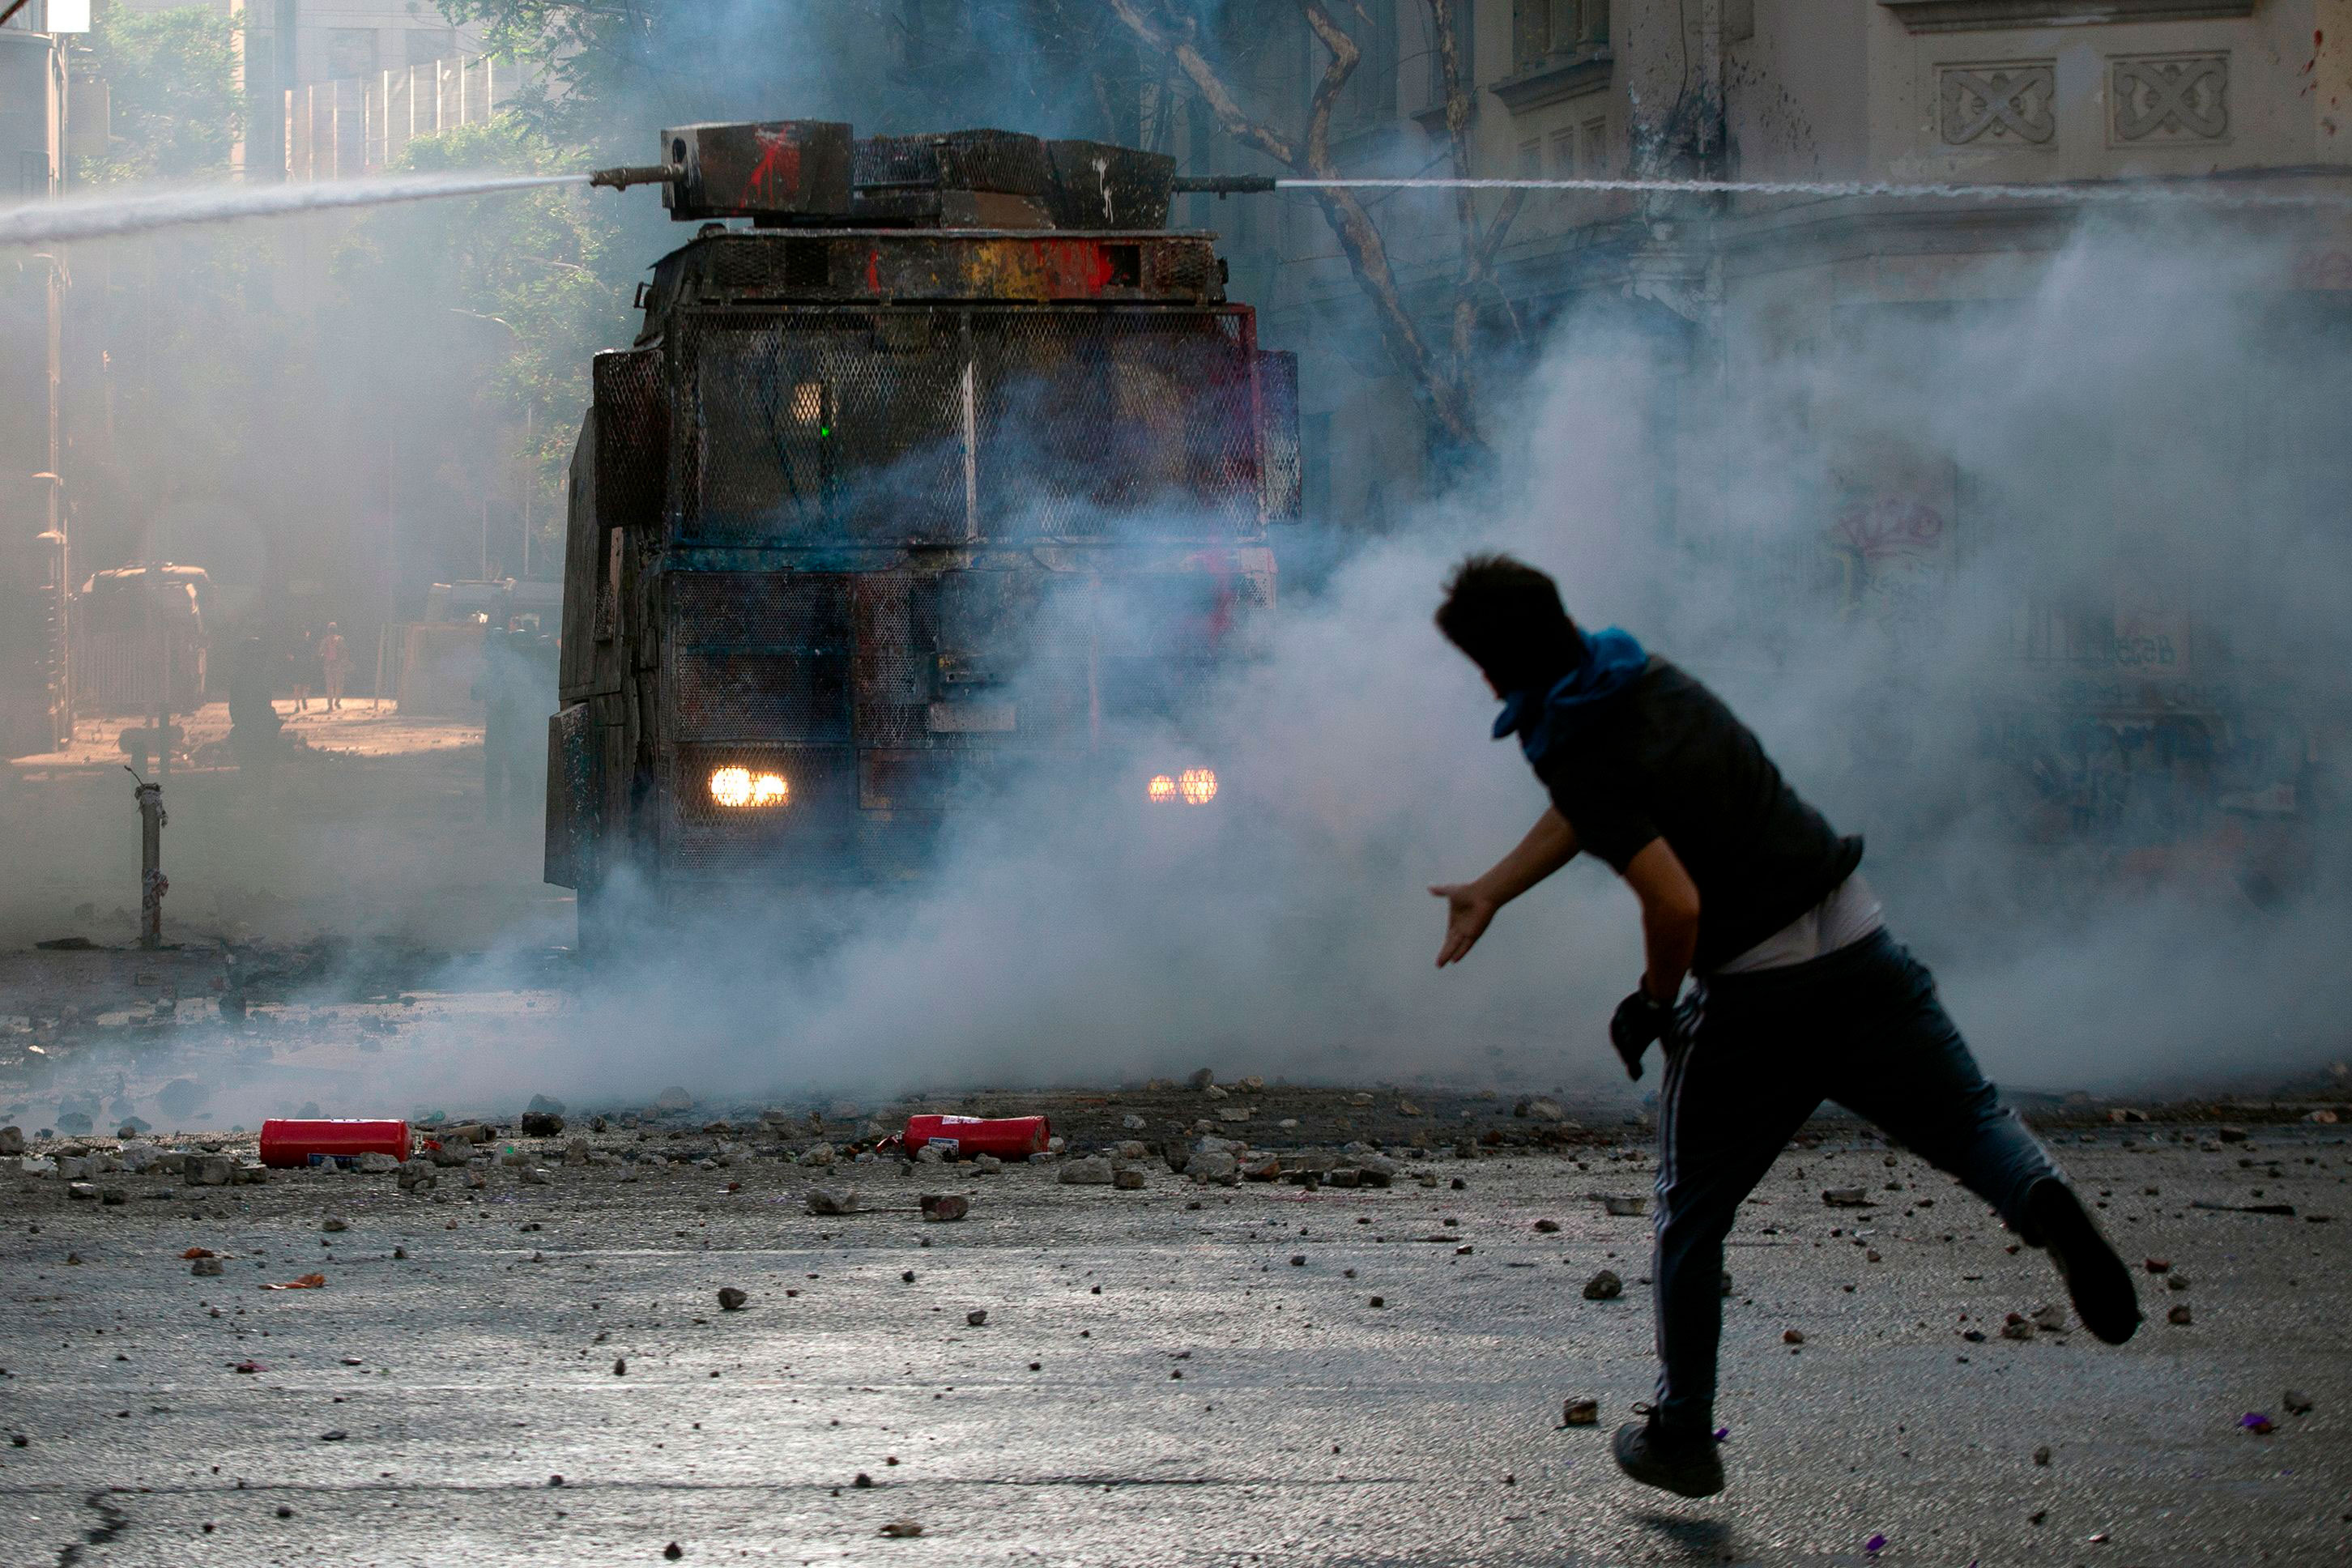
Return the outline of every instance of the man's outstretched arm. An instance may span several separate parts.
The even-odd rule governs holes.
[[[1560,868],[1575,857],[1579,847],[1571,824],[1555,808],[1548,808],[1517,847],[1482,876],[1470,883],[1432,886],[1431,893],[1449,902],[1447,931],[1437,961],[1439,968],[1462,960],[1477,942],[1499,909]]]

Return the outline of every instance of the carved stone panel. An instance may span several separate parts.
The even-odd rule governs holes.
[[[2054,61],[2042,59],[1979,64],[1948,64],[1937,67],[1940,134],[1945,145],[1974,147],[2050,146],[2054,141],[2057,127],[2053,110]]]
[[[2227,97],[2229,56],[2220,53],[2115,58],[2109,59],[2110,136],[2116,145],[2153,145],[2220,142],[2230,132]]]

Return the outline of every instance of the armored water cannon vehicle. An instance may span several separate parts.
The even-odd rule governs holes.
[[[1230,300],[1212,235],[1168,228],[1173,160],[1131,149],[991,131],[859,138],[839,122],[687,125],[664,132],[659,163],[602,172],[599,184],[659,184],[672,216],[704,227],[654,267],[634,347],[599,354],[571,474],[560,709],[551,721],[545,876],[579,891],[583,948],[601,947],[621,877],[671,909],[734,890],[882,884],[920,875],[940,821],[1003,791],[1052,788],[1138,813],[1139,832],[1232,804],[1216,762],[1181,738],[1185,705],[1261,631],[1276,601],[1267,529],[1298,515],[1296,360],[1258,347],[1252,310]]]

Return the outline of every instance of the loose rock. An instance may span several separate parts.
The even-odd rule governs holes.
[[[1622,1295],[1622,1279],[1612,1270],[1604,1268],[1592,1275],[1584,1285],[1582,1293],[1585,1299],[1594,1300],[1616,1300]]]
[[[1571,1426],[1592,1426],[1598,1423],[1599,1407],[1598,1399],[1587,1397],[1570,1397],[1563,1404],[1563,1425]]]
[[[969,1211],[969,1200],[958,1194],[922,1194],[919,1200],[919,1207],[924,1221],[943,1223],[957,1221],[965,1217]]]
[[[806,1199],[806,1212],[815,1215],[845,1215],[856,1212],[860,1205],[858,1190],[853,1187],[845,1188],[815,1187],[811,1189]]]
[[[722,1310],[730,1311],[740,1310],[748,1301],[748,1293],[741,1289],[730,1287],[719,1288],[717,1293],[718,1300]]]
[[[1114,1170],[1110,1161],[1103,1156],[1087,1156],[1064,1162],[1057,1179],[1062,1184],[1109,1184],[1114,1179]]]

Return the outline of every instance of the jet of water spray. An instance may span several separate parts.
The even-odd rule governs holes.
[[[139,193],[79,195],[0,207],[0,246],[52,244],[125,235],[166,227],[342,208],[492,194],[587,182],[587,174],[527,175],[439,174],[348,181],[254,185],[220,185]]]
[[[1319,179],[1280,177],[1272,180],[1274,189],[1452,189],[1895,198],[1922,200],[2029,200],[2052,202],[2175,203],[2202,205],[2265,207],[2352,206],[2352,189],[2297,190],[2256,189],[2210,179],[2195,181],[2067,183],[2027,184],[1798,181],[1701,181],[1650,178],[1460,178],[1420,177]]]

